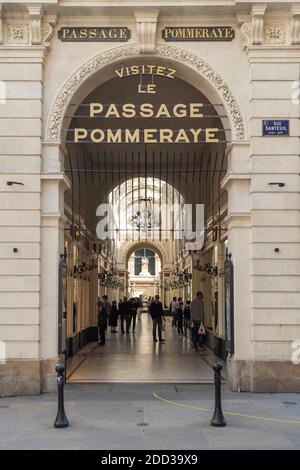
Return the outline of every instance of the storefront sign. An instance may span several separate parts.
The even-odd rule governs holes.
[[[235,33],[234,29],[230,26],[223,26],[205,27],[194,26],[190,27],[167,27],[162,30],[162,38],[166,41],[230,41],[234,39]]]
[[[68,42],[115,42],[113,41],[121,42],[125,42],[129,40],[131,36],[131,31],[126,27],[73,27],[69,26],[67,27],[62,27],[58,32],[58,37],[61,41]]]
[[[289,134],[289,120],[263,120],[262,123],[262,128],[263,136],[288,136]]]

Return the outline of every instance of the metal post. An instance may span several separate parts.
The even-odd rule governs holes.
[[[215,408],[213,416],[211,421],[211,425],[217,427],[222,427],[226,426],[226,422],[223,415],[221,405],[221,376],[222,364],[214,361],[213,366],[214,372],[215,394]]]
[[[58,399],[58,409],[56,418],[54,423],[54,427],[57,428],[64,428],[69,426],[69,422],[66,416],[64,408],[64,376],[65,368],[63,364],[58,364],[55,369],[57,373],[57,377]]]

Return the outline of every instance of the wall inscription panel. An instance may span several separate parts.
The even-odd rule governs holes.
[[[125,42],[129,40],[131,36],[131,31],[126,27],[75,27],[70,26],[66,27],[62,27],[58,32],[58,37],[61,41],[68,42]]]

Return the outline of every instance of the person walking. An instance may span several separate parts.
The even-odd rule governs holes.
[[[184,333],[183,330],[183,301],[179,302],[179,306],[176,311],[177,323],[177,330],[179,335],[181,335]]]
[[[176,310],[178,307],[179,306],[177,302],[177,297],[174,296],[170,304],[170,311],[172,318],[172,326],[176,326]]]
[[[131,311],[132,331],[134,333],[135,333],[136,327],[136,321],[137,313],[139,306],[138,299],[136,298],[132,298],[131,301],[130,309]]]
[[[100,346],[104,346],[105,344],[105,337],[107,326],[107,321],[108,317],[106,308],[103,301],[98,301],[98,317],[97,321],[98,333],[98,340],[97,344]]]
[[[194,350],[198,351],[199,349],[204,350],[203,345],[202,347],[203,341],[203,336],[199,335],[199,329],[201,325],[204,321],[204,312],[203,293],[199,290],[196,295],[196,298],[192,301],[191,306],[191,319],[193,323],[192,332],[192,339]]]
[[[117,331],[116,329],[118,320],[119,312],[116,301],[113,301],[109,317],[109,325],[111,328],[111,333],[117,333]]]
[[[141,314],[143,307],[143,303],[141,295],[137,300],[138,304],[137,314],[138,320],[141,320]]]
[[[162,338],[162,331],[163,313],[163,308],[162,304],[159,299],[159,295],[155,295],[155,300],[151,303],[150,308],[150,313],[153,323],[153,341],[157,343],[157,331],[158,329],[158,334],[159,342],[162,343],[166,341]]]
[[[125,334],[124,323],[125,321],[126,327],[126,333],[129,333],[129,303],[126,296],[125,298],[124,296],[123,300],[120,301],[119,306],[119,311],[121,323],[121,333],[124,334]]]
[[[183,313],[184,321],[184,333],[187,337],[187,332],[190,327],[190,320],[191,308],[191,304],[190,300],[187,300],[185,305]]]

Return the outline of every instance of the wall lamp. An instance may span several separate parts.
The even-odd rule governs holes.
[[[270,182],[269,185],[272,186],[272,185],[280,187],[284,187],[285,185],[285,183],[281,182]]]
[[[200,260],[197,260],[197,262],[195,266],[194,265],[194,269],[196,269],[201,272],[204,272],[208,274],[213,276],[217,276],[218,274],[218,268],[217,266],[213,266],[209,263],[206,263],[205,266],[200,265]]]
[[[20,182],[10,181],[8,181],[6,182],[7,186],[18,185],[24,186],[24,184]]]

